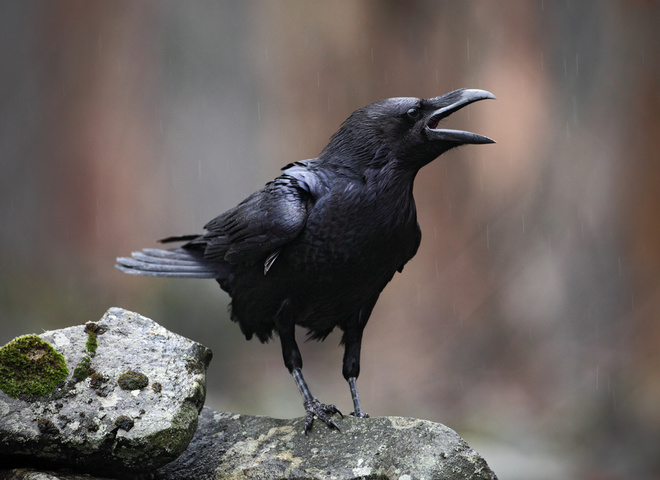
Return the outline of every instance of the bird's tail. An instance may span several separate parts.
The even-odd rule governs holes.
[[[131,257],[121,257],[117,258],[115,267],[124,272],[129,274],[160,277],[189,278],[218,278],[221,274],[217,265],[205,261],[199,256],[199,252],[182,248],[176,248],[171,250],[153,249],[144,249],[138,252],[132,252]]]

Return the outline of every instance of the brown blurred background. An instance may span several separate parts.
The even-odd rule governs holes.
[[[244,339],[225,313],[229,299],[213,282],[133,278],[114,270],[113,259],[169,235],[199,232],[203,224],[273,178],[284,163],[316,156],[342,121],[358,106],[389,96],[435,96],[460,87],[483,88],[496,93],[498,101],[479,103],[451,117],[447,126],[476,131],[498,140],[496,145],[465,147],[446,155],[421,171],[415,190],[423,239],[419,253],[384,291],[366,330],[360,384],[365,408],[372,416],[396,415],[422,417],[447,424],[473,443],[502,479],[656,479],[660,477],[660,3],[651,1],[494,1],[490,2],[388,1],[322,2],[98,1],[2,1],[0,15],[0,345],[21,334],[59,328],[99,319],[109,306],[135,310],[213,349],[207,404],[215,409],[287,417],[302,415],[299,395],[282,362],[278,342],[264,346]],[[302,344],[306,375],[316,396],[350,412],[350,397],[342,376],[338,333],[322,344]]]

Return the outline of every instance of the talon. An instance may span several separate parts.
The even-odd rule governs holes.
[[[343,415],[335,405],[329,404],[324,404],[320,402],[315,398],[304,402],[305,411],[306,409],[304,432],[306,435],[311,429],[315,417],[324,422],[329,428],[341,431],[338,425],[330,416],[337,413],[343,418]]]

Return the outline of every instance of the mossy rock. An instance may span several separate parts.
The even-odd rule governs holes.
[[[15,398],[24,397],[46,396],[53,392],[58,384],[67,378],[69,372],[64,357],[49,344],[36,335],[27,335],[16,338],[0,349],[0,389],[8,395]]]

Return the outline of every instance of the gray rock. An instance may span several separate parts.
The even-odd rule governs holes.
[[[381,479],[404,480],[422,479],[465,480],[497,480],[495,475],[481,456],[467,445],[454,431],[443,425],[423,420],[397,417],[385,417],[362,419],[347,417],[338,421],[341,432],[331,431],[318,422],[308,436],[303,435],[304,418],[286,420],[218,412],[204,408],[201,414],[198,429],[188,449],[176,460],[155,472],[157,480],[270,479],[343,479]]]
[[[99,322],[44,333],[38,336],[52,345],[64,358],[69,369],[69,376],[47,397],[31,397],[23,395],[13,398],[0,391],[0,465],[30,465],[63,466],[114,477],[140,472],[151,472],[178,457],[186,448],[193,436],[205,397],[205,372],[211,357],[211,351],[197,343],[170,332],[153,321],[138,314],[112,307]]]
[[[300,480],[334,479],[431,480],[497,480],[495,475],[481,456],[467,445],[452,429],[436,423],[409,418],[385,417],[366,419],[345,418],[338,421],[342,432],[331,431],[319,423],[307,437],[303,433],[304,419],[282,420],[270,418],[218,412],[205,408],[201,412],[198,428],[190,445],[178,459],[157,470],[147,477],[156,480],[261,480],[295,479]],[[104,480],[98,476],[85,477],[69,472],[52,472],[29,469],[0,470],[0,480]]]
[[[104,478],[85,474],[69,473],[65,473],[61,471],[55,471],[39,470],[31,468],[16,468],[18,469],[6,470],[0,470],[0,480],[113,480],[106,477]]]

